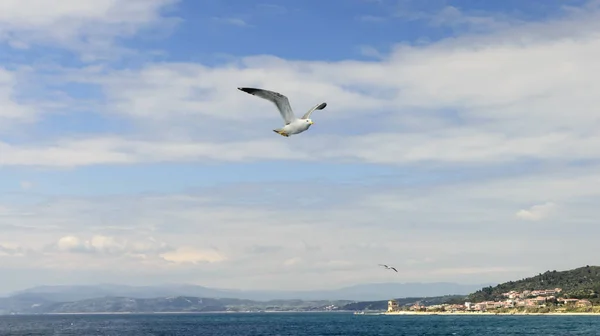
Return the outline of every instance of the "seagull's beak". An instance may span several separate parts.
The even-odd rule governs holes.
[[[313,125],[313,121],[310,121],[309,124],[312,125]]]

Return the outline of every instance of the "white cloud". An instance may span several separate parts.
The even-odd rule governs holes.
[[[537,221],[545,219],[553,213],[556,209],[556,205],[552,202],[545,202],[547,203],[532,206],[528,209],[519,210],[516,214],[517,217],[524,220]]]
[[[109,100],[105,110],[118,113],[152,130],[160,128],[162,139],[127,139],[110,137],[82,140],[62,139],[53,146],[28,147],[4,146],[4,163],[10,165],[39,165],[74,166],[87,164],[212,160],[292,159],[289,148],[300,154],[294,159],[347,160],[388,164],[401,164],[417,162],[495,163],[531,159],[562,161],[600,158],[600,136],[594,130],[600,123],[592,107],[600,103],[596,94],[600,88],[593,74],[599,71],[600,42],[592,37],[597,21],[588,21],[560,23],[569,27],[580,27],[573,34],[563,38],[543,36],[527,44],[500,34],[484,40],[457,39],[428,46],[399,48],[389,59],[379,62],[297,62],[268,57],[252,57],[243,59],[237,64],[211,68],[196,64],[172,64],[150,65],[138,72],[127,70],[87,77],[104,88]],[[234,88],[240,85],[274,88],[288,95],[297,113],[321,101],[329,102],[328,109],[315,116],[316,124],[310,131],[310,138],[302,134],[302,145],[292,139],[286,142],[272,135],[271,129],[280,124],[278,112],[267,102],[242,94]],[[343,135],[345,140],[340,143],[337,121],[358,125],[375,117],[387,120],[386,126],[376,130],[364,123],[367,134],[353,136]],[[528,36],[545,27],[546,33],[556,28],[548,23],[546,27],[526,26],[521,36]],[[316,153],[312,149],[318,144],[323,149]],[[441,113],[440,109],[457,111]]]
[[[3,124],[9,121],[27,121],[32,119],[35,111],[33,108],[18,102],[15,96],[17,92],[16,88],[17,84],[17,75],[13,72],[6,69],[0,66],[0,103],[2,107],[0,110],[0,120]],[[0,127],[4,128],[5,124]]]
[[[80,51],[87,53],[86,57],[102,56],[96,53],[102,51],[106,52],[105,48],[112,46],[115,38],[130,36],[145,28],[164,20],[161,11],[179,0],[63,0],[58,2],[50,0],[3,0],[0,4],[0,39],[17,48],[26,48],[32,45],[58,46]]]
[[[371,46],[365,45],[359,46],[359,51],[363,56],[370,57],[378,59],[385,59],[385,57],[380,51],[375,48]]]
[[[534,159],[555,162],[600,159],[600,137],[595,130],[600,124],[600,120],[593,109],[599,102],[600,85],[593,75],[600,70],[600,41],[595,37],[600,28],[600,11],[577,13],[560,21],[519,25],[486,35],[459,37],[426,45],[400,46],[388,57],[376,62],[344,61],[335,62],[291,61],[269,56],[244,57],[220,66],[210,67],[196,63],[171,63],[149,64],[138,70],[109,70],[100,68],[69,71],[67,79],[76,83],[98,85],[107,96],[107,103],[96,106],[112,117],[124,118],[139,127],[139,133],[118,137],[109,135],[86,139],[64,138],[36,145],[21,146],[4,144],[4,162],[8,165],[33,165],[74,166],[96,164],[130,164],[142,162],[223,160],[228,161],[249,161],[259,159],[350,161],[383,164],[440,163],[478,164],[494,164]],[[241,93],[235,88],[243,85],[275,89],[289,96],[294,109],[299,113],[318,102],[328,101],[328,108],[314,117],[316,123],[308,133],[284,141],[270,132],[282,122],[275,108],[268,102]],[[363,131],[358,135],[344,134],[338,126],[340,122]]]
[[[4,243],[0,242],[0,258],[7,257],[24,257],[26,252],[19,244],[13,243]]]
[[[195,264],[203,262],[211,263],[224,261],[225,257],[216,251],[212,250],[201,250],[191,247],[182,247],[172,251],[166,252],[160,255],[164,260],[178,264],[184,264],[188,263]]]
[[[402,266],[402,278],[407,281],[496,281],[529,275],[533,269],[580,267],[582,255],[593,253],[600,185],[597,164],[600,154],[599,117],[594,109],[600,102],[597,74],[600,70],[600,12],[592,9],[558,21],[517,25],[484,35],[459,37],[428,44],[398,46],[391,54],[374,61],[292,61],[265,55],[238,58],[215,67],[197,63],[149,63],[139,68],[114,70],[103,66],[55,70],[56,76],[41,76],[33,66],[27,74],[57,91],[64,84],[90,85],[106,95],[91,101],[69,96],[67,101],[132,127],[118,134],[28,136],[36,132],[20,132],[21,137],[32,141],[11,141],[5,136],[0,143],[0,162],[9,168],[28,166],[62,168],[108,164],[121,165],[173,162],[240,162],[263,161],[354,162],[417,167],[447,177],[445,169],[463,168],[458,182],[414,181],[399,177],[396,182],[350,188],[311,181],[293,184],[295,195],[321,204],[316,208],[295,203],[296,216],[290,219],[284,191],[274,198],[267,190],[289,190],[289,185],[262,183],[247,193],[266,202],[248,205],[240,185],[234,193],[217,187],[199,194],[125,195],[106,197],[51,197],[40,194],[30,203],[3,197],[0,212],[2,239],[20,245],[1,245],[2,266],[21,270],[34,269],[50,275],[83,269],[98,276],[93,281],[111,281],[110,274],[138,281],[176,281],[193,278],[208,286],[258,288],[322,288],[323,277],[330,277],[331,286],[388,280],[389,273],[370,272],[380,260]],[[158,13],[169,1],[79,2],[71,7],[41,5],[24,12],[23,1],[1,3],[0,26],[4,39],[22,46],[47,40],[77,50],[96,50],[115,37],[134,33],[162,19]],[[309,132],[286,140],[270,132],[282,122],[273,104],[239,92],[236,86],[270,87],[288,95],[297,114],[323,100],[329,106],[313,116],[316,122]],[[22,99],[29,91],[19,85],[21,72],[0,69],[0,118],[45,117],[47,109]],[[548,229],[543,240],[535,240],[539,228],[522,224],[519,219],[543,220]],[[581,254],[564,256],[560,248],[549,252],[542,248],[555,242],[566,248],[582,248]],[[554,203],[539,204],[515,214],[515,210],[538,203],[541,196],[561,205],[561,212],[551,212]],[[569,241],[567,227],[590,233]],[[573,167],[583,159],[589,166]],[[353,132],[342,131],[340,125],[351,127]]]
[[[66,237],[61,237],[57,243],[57,248],[58,246],[59,250],[66,251],[77,251],[81,249],[85,249],[87,246],[81,242],[79,238],[72,236],[64,236]]]
[[[57,272],[71,270],[119,272],[132,281],[152,275],[156,282],[170,282],[182,278],[193,278],[203,285],[237,288],[320,288],[325,276],[333,287],[363,282],[386,281],[386,273],[369,272],[380,262],[399,266],[404,281],[496,281],[529,275],[541,269],[559,269],[579,266],[582,262],[576,255],[561,260],[562,249],[549,252],[542,247],[559,242],[565,249],[582,248],[582,254],[593,252],[593,240],[598,230],[595,219],[600,182],[594,168],[587,171],[566,171],[560,177],[552,173],[529,176],[433,185],[425,189],[387,186],[355,187],[350,190],[334,185],[304,185],[296,189],[298,197],[311,197],[324,206],[318,208],[295,204],[295,218],[290,219],[280,203],[288,203],[265,191],[281,189],[279,185],[259,185],[245,193],[241,186],[233,190],[210,188],[199,194],[168,194],[157,196],[138,195],[111,197],[53,198],[37,204],[5,205],[0,226],[4,240],[28,243],[20,248],[31,251],[24,259],[4,255],[3,263],[20,269],[41,268]],[[539,198],[541,193],[557,204],[568,204],[559,215],[545,217],[544,239],[539,240],[539,227],[523,226],[513,214],[516,207]],[[588,232],[586,237],[565,240],[571,233],[566,227]],[[247,205],[244,201],[250,193],[253,198],[266,198],[264,204]],[[319,188],[329,191],[327,195],[320,195]],[[538,261],[543,251],[546,262]],[[97,279],[111,280],[109,274]],[[577,182],[570,178],[575,175],[580,176]],[[53,248],[46,248],[53,241]]]
[[[101,235],[94,235],[88,240],[80,238],[76,236],[68,235],[60,238],[56,244],[58,251],[78,253],[95,253],[111,255],[126,255],[139,256],[148,253],[158,253],[170,249],[165,243],[158,242],[153,238],[149,238],[141,241],[135,240],[121,239],[109,236]]]
[[[292,153],[286,144],[278,142],[273,139],[261,140],[220,142],[214,141],[204,142],[142,140],[103,137],[105,138],[73,139],[63,140],[54,145],[36,146],[15,146],[0,142],[0,150],[3,154],[0,159],[3,166],[35,166],[70,167],[103,164],[130,164],[148,162],[185,162],[203,160],[212,160],[237,162],[260,159],[291,159],[310,160],[310,155],[306,153]]]

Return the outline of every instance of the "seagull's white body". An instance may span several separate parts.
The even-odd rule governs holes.
[[[290,105],[287,97],[277,92],[262,89],[242,87],[238,89],[249,94],[268,100],[274,103],[278,109],[285,123],[284,127],[273,130],[275,132],[283,136],[288,137],[291,135],[301,133],[309,129],[313,122],[310,118],[310,116],[314,110],[323,110],[327,105],[326,103],[321,103],[314,106],[300,118],[296,118]]]
[[[288,135],[298,134],[308,130],[313,123],[312,120],[307,120],[297,119],[286,125],[282,128],[276,129],[274,131],[284,136],[290,136]]]

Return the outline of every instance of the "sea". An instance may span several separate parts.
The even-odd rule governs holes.
[[[435,315],[354,315],[350,313],[213,313],[209,314],[144,314],[68,315],[22,315],[0,316],[0,335],[37,335],[71,335],[75,336],[98,335],[130,336],[147,335],[204,335],[208,336],[255,335],[267,336],[284,335],[382,335],[472,336],[533,335],[558,336],[581,335],[600,335],[600,316],[492,316],[463,315],[457,316]]]

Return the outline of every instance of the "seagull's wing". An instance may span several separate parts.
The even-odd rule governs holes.
[[[296,119],[293,112],[287,97],[279,93],[267,90],[255,88],[242,87],[238,89],[249,94],[268,100],[274,103],[277,107],[279,111],[283,118],[286,125],[290,123]]]
[[[397,272],[398,272],[396,268],[392,267],[389,267],[392,269]]]
[[[378,265],[386,268],[389,266],[382,264],[378,264]]]
[[[324,102],[319,104],[318,104],[313,107],[307,112],[303,115],[301,119],[306,119],[310,118],[310,115],[316,110],[323,110],[327,105],[328,104]]]

